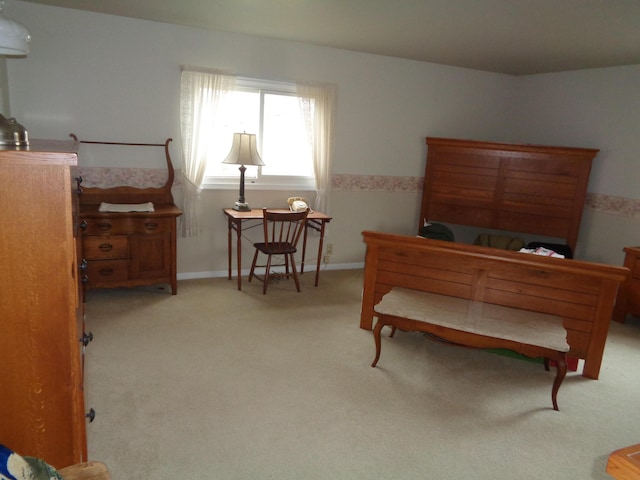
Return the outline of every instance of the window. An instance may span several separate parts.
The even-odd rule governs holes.
[[[326,212],[331,182],[331,171],[337,91],[336,85],[305,82],[293,83],[268,82],[242,78],[221,71],[183,65],[181,69],[180,94],[180,123],[184,165],[182,169],[184,191],[182,204],[181,233],[185,236],[197,236],[202,230],[202,213],[199,190],[208,185],[237,187],[238,173],[219,169],[231,148],[232,133],[246,131],[255,128],[265,166],[254,170],[246,185],[259,184],[261,188],[297,190],[310,189],[315,191],[314,209]],[[300,114],[295,114],[294,103],[299,103]]]
[[[295,84],[279,82],[270,82],[237,77],[234,89],[222,99],[216,112],[208,149],[204,185],[220,187],[227,185],[237,188],[238,174],[238,166],[221,163],[229,153],[233,133],[238,132],[256,133],[259,151],[265,166],[248,166],[245,175],[246,185],[256,184],[263,188],[314,188],[314,173],[311,147]]]

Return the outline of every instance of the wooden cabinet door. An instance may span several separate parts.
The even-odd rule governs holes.
[[[131,275],[132,279],[137,279],[168,278],[171,274],[172,269],[171,244],[171,233],[161,233],[159,234],[131,235],[130,239],[131,255]]]

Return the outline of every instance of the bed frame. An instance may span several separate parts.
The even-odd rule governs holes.
[[[582,376],[594,379],[598,378],[609,326],[619,285],[628,278],[629,272],[626,268],[581,261],[546,257],[488,247],[375,232],[365,231],[363,235],[367,248],[365,264],[360,328],[372,330],[376,306],[385,294],[397,287],[522,310],[561,317],[570,349],[567,355],[585,360]]]
[[[629,274],[628,269],[575,260],[551,258],[487,247],[366,231],[362,233],[367,247],[360,328],[371,330],[376,307],[384,295],[397,287],[560,317],[565,330],[569,356],[585,360],[582,376],[598,379],[609,326],[618,290]],[[428,152],[418,233],[426,222],[442,222],[561,239],[575,253],[592,161],[599,151],[595,149],[520,145],[427,137]],[[401,315],[395,314],[394,320],[405,326]],[[527,345],[526,335],[519,339]]]

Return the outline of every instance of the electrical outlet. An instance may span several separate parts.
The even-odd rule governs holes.
[[[326,255],[332,255],[333,251],[333,245],[332,243],[328,243],[326,247]]]
[[[330,256],[329,255],[325,255],[323,259],[324,264],[328,264],[330,259]]]

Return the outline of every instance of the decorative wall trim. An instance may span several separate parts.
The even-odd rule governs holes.
[[[595,210],[610,214],[618,215],[631,218],[640,219],[640,199],[635,199],[623,197],[592,193],[588,193],[586,199],[585,206],[586,206]]]
[[[128,186],[138,188],[162,187],[166,182],[168,177],[167,169],[129,168],[87,167],[74,167],[74,176],[81,176],[83,179],[82,185],[87,187],[108,188],[119,186]],[[176,179],[181,176],[176,174]]]
[[[332,175],[332,189],[338,191],[376,191],[399,192],[418,192],[422,190],[423,181],[423,177],[394,176],[361,175],[345,174]]]
[[[381,176],[346,174],[337,174],[332,176],[332,186],[334,191],[349,192],[373,192],[377,191],[396,192],[421,192],[423,185],[423,177]],[[633,218],[640,219],[640,199],[635,199],[623,197],[592,193],[587,193],[585,206],[601,212]]]
[[[165,184],[167,177],[167,169],[123,168],[95,167],[74,167],[74,176],[83,176],[83,186],[91,187],[108,188],[125,185],[140,188],[159,187]],[[342,192],[401,192],[408,193],[421,192],[423,185],[423,177],[344,174],[337,174],[332,176],[332,190]],[[585,206],[604,213],[623,216],[629,218],[640,219],[640,199],[636,199],[595,193],[587,193]],[[176,170],[176,180],[173,186],[178,186],[182,177]]]

